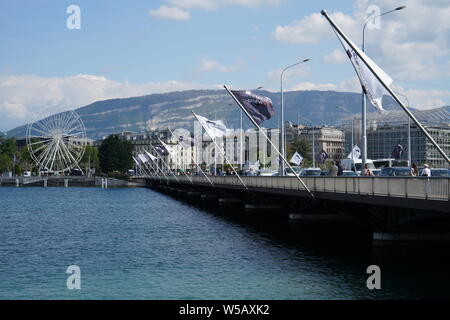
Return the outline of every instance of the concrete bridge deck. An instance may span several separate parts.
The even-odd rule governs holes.
[[[327,200],[362,204],[423,210],[445,213],[450,213],[450,179],[437,177],[431,178],[415,177],[301,177],[318,200]],[[249,192],[274,194],[304,198],[309,198],[308,194],[296,177],[283,177],[241,176]],[[214,176],[208,177],[214,185],[214,188],[204,176],[191,176],[192,184],[186,176],[167,176],[167,178],[152,177],[146,180],[150,183],[160,183],[172,185],[196,186],[206,188],[240,191],[247,191],[236,176]]]

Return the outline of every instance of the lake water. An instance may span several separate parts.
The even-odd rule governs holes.
[[[450,284],[448,250],[439,248],[419,250],[410,248],[373,249],[370,245],[358,239],[341,243],[320,235],[320,229],[305,237],[293,224],[282,223],[265,226],[248,225],[212,212],[203,211],[148,189],[50,188],[16,188],[0,187],[0,299],[338,299],[449,298],[448,288]],[[366,288],[366,267],[372,264],[380,265],[382,273],[382,290],[371,291]],[[66,268],[75,264],[81,268],[81,290],[68,290]]]

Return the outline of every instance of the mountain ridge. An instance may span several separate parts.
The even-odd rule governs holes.
[[[153,94],[135,97],[110,99],[95,102],[75,110],[84,122],[88,137],[94,139],[98,139],[113,133],[125,131],[140,132],[168,127],[177,127],[192,128],[193,117],[191,110],[201,115],[214,119],[224,119],[229,128],[239,128],[240,118],[239,108],[225,90],[187,90]],[[361,94],[357,93],[330,91],[312,91],[289,91],[284,93],[285,116],[286,121],[297,123],[297,118],[299,114],[309,120],[316,125],[337,125],[350,116],[361,112]],[[265,122],[264,127],[279,127],[280,92],[253,91],[272,99],[276,113],[275,117]],[[394,100],[386,95],[383,99],[383,105],[386,110],[396,110],[400,109]],[[25,137],[26,124],[8,131],[8,136]],[[368,104],[367,108],[368,112],[376,110]],[[251,127],[250,121],[246,120],[246,127]],[[344,112],[336,107],[339,107],[349,112]]]

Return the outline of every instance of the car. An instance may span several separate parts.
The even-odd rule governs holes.
[[[31,175],[31,171],[24,171],[23,174],[24,177],[31,177],[32,173]]]
[[[374,176],[379,176],[381,172],[381,169],[372,169],[372,174],[373,172]]]
[[[345,170],[342,172],[342,176],[352,177],[356,177],[359,176],[356,172],[349,170]]]
[[[382,168],[381,173],[378,175],[381,177],[403,177],[412,176],[410,167],[385,167],[387,168]]]
[[[262,169],[261,171],[260,169],[259,175],[262,176],[273,176],[277,174],[277,171],[275,171],[267,169]]]
[[[431,168],[431,176],[434,177],[450,177],[450,171],[449,169],[441,168]]]
[[[303,176],[321,176],[322,170],[319,168],[309,168],[302,170],[302,171],[300,175]]]
[[[345,159],[341,161],[341,166],[344,171],[354,171],[358,173],[360,176],[363,167],[362,164],[362,160],[360,159]],[[376,169],[374,164],[372,160],[368,159],[366,159],[366,163],[371,170]]]

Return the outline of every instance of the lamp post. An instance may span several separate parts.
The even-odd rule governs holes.
[[[363,169],[367,159],[367,139],[366,130],[367,132],[366,123],[366,99],[364,91],[364,87],[362,90],[362,115],[361,119],[362,123],[361,128],[361,140],[362,162]],[[407,6],[399,6],[399,7],[381,14],[372,16],[367,19],[364,24],[362,34],[362,51],[365,52],[365,31],[368,23],[372,20],[396,11],[402,10]]]
[[[285,133],[284,112],[284,103],[283,82],[283,77],[285,72],[289,69],[300,64],[310,61],[312,59],[305,59],[303,60],[298,62],[294,64],[288,66],[282,70],[280,79],[281,97],[281,107],[280,140],[280,152],[283,156],[284,157],[286,156],[285,143]],[[281,176],[285,176],[285,164],[281,160],[281,164],[279,169],[279,173]]]
[[[408,118],[408,165],[410,166],[412,165],[412,161],[411,144],[411,120],[409,116]],[[404,95],[397,92],[396,93],[396,94],[404,98],[407,102],[407,107],[409,110],[410,106],[410,103],[408,98]]]
[[[315,165],[315,127],[312,121],[308,119],[303,116],[300,116],[298,113],[298,117],[300,117],[307,121],[311,123],[312,129],[312,150],[313,164],[313,168],[317,167]]]

